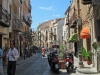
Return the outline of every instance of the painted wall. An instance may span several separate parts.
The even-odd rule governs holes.
[[[62,38],[63,32],[64,19],[63,17],[62,19],[57,22],[58,23],[57,28],[57,34],[58,38],[57,36],[58,40],[59,41],[61,41],[58,43],[62,44],[63,42]]]

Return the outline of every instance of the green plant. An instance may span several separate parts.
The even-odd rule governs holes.
[[[78,34],[76,33],[74,33],[69,39],[70,42],[77,42],[78,40]]]
[[[92,46],[96,51],[99,46],[97,42],[94,42],[92,45]]]
[[[8,49],[8,45],[6,44],[4,48],[3,46],[3,54],[5,55],[7,53]],[[6,60],[6,56],[4,56],[3,59],[4,62]]]
[[[63,43],[60,47],[60,52],[64,52],[64,48]]]
[[[60,54],[57,56],[61,59],[63,59],[63,53],[61,51]]]
[[[6,53],[8,50],[8,46],[4,46],[6,47],[3,47],[3,53]]]
[[[32,44],[32,31],[30,30],[25,31],[23,34],[26,38],[27,36],[28,43],[29,41],[29,46],[33,45]]]
[[[90,60],[90,51],[87,51],[85,55],[85,58],[88,60]]]
[[[100,56],[100,52],[99,54],[100,50],[100,47],[98,43],[96,42],[95,41],[92,45],[92,47],[93,47],[95,51],[95,55]]]
[[[63,59],[64,53],[64,47],[63,43],[60,47],[60,51],[59,58],[62,59]]]
[[[86,49],[83,47],[81,47],[81,51],[82,57],[85,57],[87,52],[86,53]]]

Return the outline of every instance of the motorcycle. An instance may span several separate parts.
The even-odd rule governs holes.
[[[49,65],[51,69],[52,70],[58,73],[59,71],[59,62],[58,55],[54,53],[50,53],[50,56],[49,54],[48,59]]]
[[[66,61],[65,66],[65,67],[68,73],[69,73],[69,70],[72,69],[73,69],[74,65],[73,67],[73,62],[72,57],[67,55],[65,58],[65,63]]]

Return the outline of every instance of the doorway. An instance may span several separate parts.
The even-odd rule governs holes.
[[[74,54],[77,58],[78,56],[78,50],[77,46],[78,48],[77,43],[76,41],[74,44],[75,52],[75,54]]]
[[[0,33],[0,47],[2,50],[2,35]]]

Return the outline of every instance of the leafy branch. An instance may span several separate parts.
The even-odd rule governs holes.
[[[29,45],[32,45],[32,31],[27,30],[27,32],[26,30],[23,34],[26,38],[27,36],[27,39],[29,43]]]

